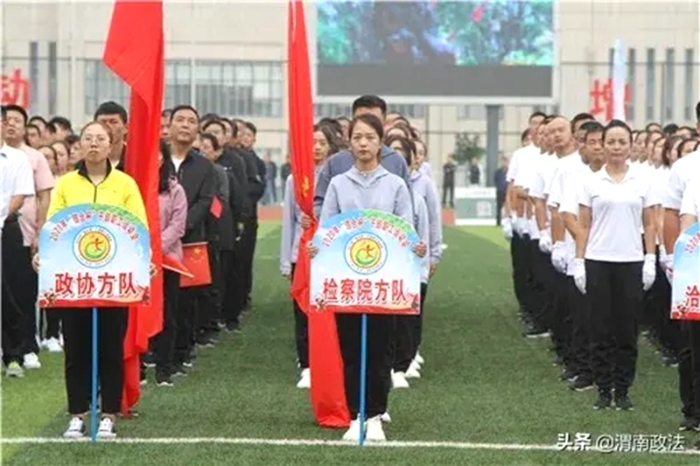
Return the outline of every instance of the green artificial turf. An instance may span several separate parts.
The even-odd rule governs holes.
[[[385,427],[388,440],[533,445],[555,445],[559,433],[588,432],[594,437],[604,434],[676,434],[680,418],[676,370],[664,367],[648,345],[642,342],[637,382],[631,392],[637,410],[629,413],[593,411],[594,392],[571,393],[559,379],[546,339],[529,340],[521,337],[511,285],[509,253],[499,229],[486,227],[445,228],[446,256],[431,285],[426,305],[422,379],[412,381],[410,390],[397,390],[391,393],[390,410],[393,422]],[[307,391],[294,388],[298,377],[295,361],[292,312],[287,283],[278,273],[279,226],[263,224],[258,243],[253,310],[244,322],[242,334],[225,334],[217,347],[199,350],[193,371],[172,388],[156,388],[152,381],[143,389],[139,418],[118,423],[120,438],[235,438],[340,440],[343,430],[323,430],[314,424]],[[185,444],[101,444],[66,444],[3,445],[3,464],[39,465],[351,464],[366,460],[374,464],[445,465],[607,465],[700,464],[700,456],[509,450],[492,448],[414,447],[376,448],[371,447],[242,445],[215,443]],[[42,355],[42,370],[28,372],[24,380],[2,381],[2,437],[59,437],[67,421],[60,355]],[[694,437],[685,437],[688,448]]]

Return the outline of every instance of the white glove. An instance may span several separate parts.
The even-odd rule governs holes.
[[[582,294],[586,294],[586,276],[585,263],[584,259],[580,258],[576,258],[573,262],[573,276],[575,284],[577,288]]]
[[[502,221],[502,232],[504,237],[508,240],[512,239],[513,233],[513,224],[510,218],[504,218]]]
[[[662,245],[660,248],[659,262],[662,269],[665,273],[667,280],[672,284],[673,268],[673,256],[666,253],[665,249]]]
[[[552,249],[551,256],[551,262],[554,267],[558,272],[562,273],[566,273],[567,261],[567,253],[565,243],[560,241],[555,243]]]
[[[545,229],[540,231],[539,248],[543,253],[548,254],[552,253],[552,243],[549,231]]]
[[[528,227],[528,223],[527,219],[522,217],[518,217],[516,220],[515,224],[514,229],[519,236],[522,237],[529,233]]]
[[[644,292],[645,291],[649,290],[653,284],[656,278],[656,258],[655,254],[646,254],[644,260],[642,272],[642,280]]]

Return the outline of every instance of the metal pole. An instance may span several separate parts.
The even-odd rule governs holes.
[[[495,172],[498,168],[499,162],[499,148],[500,116],[501,106],[495,105],[487,105],[486,108],[487,131],[486,158],[486,166],[487,178],[485,181],[485,186],[493,186],[493,180]]]

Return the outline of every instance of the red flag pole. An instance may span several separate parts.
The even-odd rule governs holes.
[[[158,271],[162,271],[162,252],[160,235],[158,190],[160,122],[163,98],[164,57],[163,0],[138,1],[116,0],[103,59],[106,64],[131,87],[128,129],[128,141],[125,164],[125,171],[134,178],[139,187],[145,204],[151,237],[152,261]],[[149,305],[130,306],[127,331],[124,343],[124,392],[122,404],[122,413],[127,415],[140,398],[140,354],[147,350],[149,338],[160,332],[162,328],[163,296],[162,274],[158,273],[152,281]]]
[[[309,357],[311,380],[310,392],[312,407],[316,421],[323,427],[346,427],[351,423],[345,397],[343,363],[338,340],[335,315],[331,313],[310,313],[310,261],[306,245],[312,238],[316,230],[317,222],[313,215],[314,192],[313,129],[313,100],[312,96],[310,66],[303,0],[289,0],[288,19],[288,80],[289,120],[291,147],[291,161],[296,200],[303,212],[313,219],[312,226],[303,231],[292,285],[290,293],[308,317],[309,333]]]

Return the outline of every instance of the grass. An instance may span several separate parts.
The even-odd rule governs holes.
[[[572,393],[559,379],[545,340],[530,341],[521,337],[511,285],[508,251],[498,229],[485,227],[447,228],[445,232],[448,249],[430,290],[426,306],[423,378],[414,382],[410,390],[392,392],[389,406],[393,422],[385,427],[389,440],[555,445],[559,433],[589,432],[595,437],[602,434],[675,434],[680,415],[676,370],[664,368],[648,346],[642,344],[637,381],[631,393],[638,409],[628,413],[592,411],[593,393]],[[278,274],[279,229],[274,223],[261,226],[256,265],[254,308],[245,321],[242,334],[225,335],[217,348],[201,350],[190,376],[171,389],[159,389],[150,384],[143,389],[139,419],[123,421],[118,425],[121,438],[205,437],[339,440],[343,431],[321,429],[314,424],[306,391],[295,389],[297,375],[293,342],[293,318],[285,281]],[[329,446],[286,446],[213,444],[97,444],[2,444],[3,465],[80,465],[299,464],[349,464],[367,460],[373,464],[545,465],[656,465],[697,465],[699,457],[683,455],[614,454],[488,449],[426,448],[344,448]],[[58,437],[67,422],[61,356],[41,354],[44,367],[22,379],[2,382],[2,437]]]

